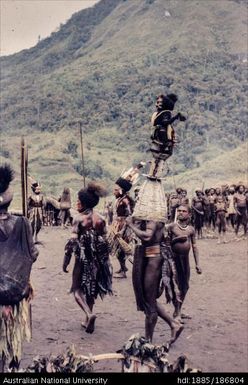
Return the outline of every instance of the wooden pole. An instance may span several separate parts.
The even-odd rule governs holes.
[[[22,137],[21,140],[21,181],[22,201],[22,208],[23,216],[27,217],[27,198],[28,190],[27,175],[28,155],[27,146],[26,146],[24,137]]]
[[[83,123],[79,122],[80,130],[80,136],[81,150],[82,166],[83,175],[83,179],[84,189],[86,185],[85,180],[85,174],[84,157],[83,141],[82,124]]]
[[[174,188],[176,191],[177,186],[176,188],[176,183],[174,173],[173,175],[173,180]]]

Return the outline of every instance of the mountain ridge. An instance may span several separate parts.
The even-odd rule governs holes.
[[[15,135],[30,135],[30,153],[34,152],[30,166],[32,172],[39,175],[41,171],[39,164],[52,162],[52,154],[56,154],[56,163],[68,162],[68,170],[73,170],[78,179],[82,173],[78,132],[79,121],[83,125],[85,141],[85,161],[89,165],[87,178],[103,178],[110,182],[122,171],[127,156],[130,163],[150,156],[147,152],[151,129],[150,120],[156,95],[162,92],[176,92],[179,97],[178,108],[189,117],[185,125],[181,123],[175,127],[180,143],[173,156],[175,174],[179,175],[190,169],[200,170],[201,163],[207,160],[209,154],[232,151],[242,145],[247,139],[246,113],[245,108],[247,98],[246,63],[245,65],[247,31],[245,23],[247,8],[243,1],[225,0],[218,2],[193,0],[186,2],[179,1],[125,0],[102,0],[89,10],[77,12],[59,31],[51,35],[52,42],[60,41],[53,45],[46,39],[30,50],[1,59],[1,145],[0,155],[9,154],[9,160],[15,162],[19,156],[12,154],[10,140],[5,140],[6,127],[13,144]],[[66,169],[60,180],[68,180]],[[30,60],[33,51],[37,53],[35,61]],[[66,48],[74,46],[73,54]],[[39,146],[34,142],[39,136]],[[82,34],[76,34],[81,29]]]

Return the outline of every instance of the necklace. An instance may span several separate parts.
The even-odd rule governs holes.
[[[177,223],[178,227],[182,230],[186,230],[188,228],[188,224],[185,226],[180,225],[178,221]]]
[[[83,211],[80,211],[80,214],[85,215],[87,215],[92,212],[92,209],[86,208],[88,209],[84,209]]]
[[[9,214],[7,213],[0,213],[0,219],[4,220],[9,218]]]

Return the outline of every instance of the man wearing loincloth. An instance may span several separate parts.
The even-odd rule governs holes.
[[[169,316],[162,305],[156,300],[160,295],[160,283],[162,275],[163,257],[161,253],[161,242],[164,236],[164,223],[149,220],[145,220],[133,222],[133,218],[129,217],[125,220],[127,224],[141,241],[141,245],[137,245],[135,250],[133,270],[133,285],[136,298],[137,308],[145,313],[145,335],[148,340],[152,341],[154,331],[157,321],[159,315],[171,328],[171,337],[169,341],[170,345],[176,341],[183,329],[183,326],[176,320]]]
[[[32,229],[33,236],[36,243],[38,242],[38,234],[40,231],[42,227],[43,223],[45,198],[41,192],[41,185],[37,182],[33,182],[31,186],[32,192],[28,199],[28,216]]]
[[[114,206],[114,211],[112,227],[110,231],[110,235],[112,228],[128,245],[131,240],[131,234],[129,230],[126,225],[125,221],[126,217],[132,214],[134,203],[133,199],[128,195],[128,191],[130,191],[132,184],[131,182],[121,177],[116,181],[113,192],[116,199]],[[126,262],[127,254],[120,244],[117,238],[114,238],[112,242],[110,241],[112,252],[115,255],[119,262],[120,266],[119,270],[116,271],[114,278],[126,278],[126,272],[129,270],[126,266]]]

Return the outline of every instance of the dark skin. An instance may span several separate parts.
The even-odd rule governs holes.
[[[13,306],[11,305],[6,305],[2,306],[2,312],[1,316],[4,320],[8,321],[7,320],[13,317]],[[0,219],[3,220],[7,220],[9,216],[8,211],[9,206],[10,202],[5,205],[1,207],[0,208]],[[26,301],[29,302],[33,299],[34,295],[34,290],[29,280],[28,287],[26,290]],[[7,358],[3,352],[0,356],[0,373],[4,372],[6,366]],[[34,245],[33,241],[31,237],[31,231],[30,229],[29,247],[31,251],[32,249],[32,253],[37,253],[38,256],[38,252]],[[11,361],[8,366],[9,369],[13,370],[19,367],[20,362],[15,362]]]
[[[189,204],[189,200],[187,196],[187,191],[183,190],[181,194],[181,204],[189,205],[187,204]]]
[[[115,273],[118,274],[113,277],[115,278],[126,278],[126,273],[127,269],[125,260],[126,258],[125,254],[122,250],[117,258],[120,264],[120,269]],[[121,204],[118,204],[118,211],[123,213],[121,214],[125,216],[131,214],[130,202],[129,201],[126,197],[122,199]],[[124,196],[125,192],[122,190],[120,186],[116,184],[114,187],[113,193],[116,199],[118,199]]]
[[[124,197],[125,192],[119,187],[121,186],[115,185],[114,188],[113,193],[116,199],[121,198],[123,195]],[[129,202],[128,198],[124,198],[122,202],[122,205],[125,206],[125,212],[128,212],[128,214],[131,214],[130,202]]]
[[[77,303],[81,309],[82,309],[86,316],[85,320],[81,324],[82,327],[86,329],[86,332],[91,333],[94,331],[94,326],[96,318],[96,316],[93,312],[94,300],[94,298],[92,298],[86,297],[81,288],[77,288],[73,290],[74,297]],[[82,213],[86,209],[79,199],[77,201],[77,210]],[[72,233],[71,238],[73,238],[77,239],[78,235],[76,233]],[[67,266],[63,265],[63,271],[68,274]]]
[[[202,238],[202,234],[203,218],[204,213],[203,208],[204,202],[202,192],[198,191],[196,193],[196,197],[193,198],[192,203],[192,207],[195,212],[195,215],[203,217],[202,218],[202,226],[197,228],[196,230],[197,230],[198,239]]]
[[[43,201],[43,196],[41,194],[41,187],[38,185],[33,191],[36,196],[37,201]],[[38,234],[40,230],[40,228],[36,228],[38,227],[34,228],[34,235],[33,233],[34,237],[35,243],[38,243]],[[43,219],[42,217],[41,220]],[[29,199],[30,201],[30,198]],[[42,204],[43,206],[43,203]]]
[[[210,206],[210,212],[209,225],[210,229],[212,224],[213,230],[215,230],[215,224],[216,220],[214,210],[214,204],[216,199],[215,190],[212,188],[211,188],[208,195],[208,199]]]
[[[225,235],[226,229],[226,219],[227,205],[226,203],[221,196],[218,196],[215,204],[216,216],[216,224],[218,229],[219,235],[222,233]],[[220,239],[219,237],[218,243],[220,243]],[[226,240],[224,240],[224,243],[226,243]]]
[[[167,108],[166,107],[164,103],[164,100],[162,96],[159,96],[157,99],[156,104],[157,112],[160,112]],[[180,113],[178,113],[174,116],[170,116],[170,118],[168,118],[167,124],[172,124],[175,120],[179,119],[180,121],[184,121],[187,119]]]
[[[235,225],[235,213],[233,212],[228,212],[228,216],[227,218],[228,222],[230,222],[233,229],[234,229]],[[233,198],[234,192],[235,194],[235,190],[234,188],[230,188],[229,190],[228,197],[228,209],[230,209],[230,203]]]
[[[244,231],[244,235],[248,234],[247,233],[247,215],[242,215],[241,211],[245,210],[247,213],[248,203],[248,199],[245,193],[245,187],[242,185],[240,185],[238,191],[234,197],[234,206],[237,213],[237,221],[235,231],[236,237],[238,234],[240,225],[243,223]]]
[[[157,98],[156,103],[156,107],[157,111],[152,115],[152,124],[155,128],[153,133],[151,137],[153,143],[151,147],[151,150],[155,159],[158,157],[158,153],[162,154],[164,160],[169,158],[172,155],[175,142],[175,133],[172,124],[175,120],[185,121],[186,119],[183,115],[179,113],[173,116],[172,112],[177,99],[176,95],[171,94],[170,96],[160,95]],[[159,162],[155,160],[153,166],[150,171],[152,177],[155,177],[159,168]]]
[[[190,217],[190,213],[188,207],[183,206],[179,206],[177,212],[177,223],[172,223],[166,226],[166,229],[170,231],[172,235],[172,241],[182,237],[187,237],[186,241],[182,243],[180,242],[175,244],[172,248],[175,255],[178,253],[189,253],[191,246],[192,248],[193,254],[195,261],[195,267],[198,274],[202,274],[202,270],[199,265],[199,254],[198,249],[196,245],[195,235],[195,231],[193,227],[187,225]],[[181,321],[181,310],[183,302],[185,298],[185,296],[180,303],[174,303],[175,308],[174,317]]]
[[[157,310],[154,312],[145,314],[145,335],[148,340],[152,341],[154,331],[158,317],[162,318],[171,328],[171,337],[169,343],[170,344],[174,343],[182,331],[183,329],[182,325],[167,314],[167,313],[161,304],[157,300],[159,289],[163,259],[161,255],[153,257],[145,257],[145,263],[144,280],[143,285],[145,300],[151,307]],[[159,222],[151,221],[146,221],[146,230],[141,230],[141,224],[134,224],[132,217],[127,217],[126,222],[127,224],[132,230],[141,240],[143,245],[148,246],[156,245],[160,243],[163,237],[164,224]]]

